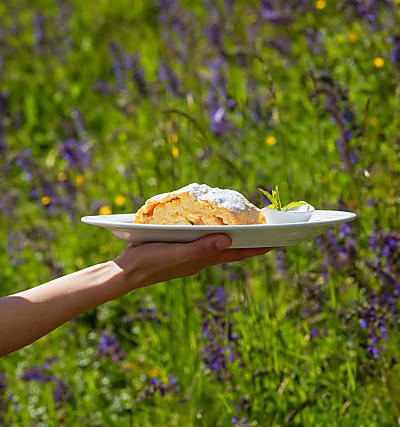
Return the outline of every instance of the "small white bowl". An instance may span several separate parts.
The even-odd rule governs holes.
[[[295,207],[290,208],[287,212],[274,210],[267,207],[262,208],[261,210],[266,220],[266,224],[284,224],[300,222],[308,222],[312,216],[315,210],[313,206],[307,203],[306,205],[295,206]]]

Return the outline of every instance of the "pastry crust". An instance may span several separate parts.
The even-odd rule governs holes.
[[[143,224],[159,224],[208,225],[239,225],[262,224],[266,222],[264,216],[258,208],[251,203],[240,193],[234,190],[214,188],[204,184],[193,183],[173,192],[165,193],[154,196],[146,201],[145,205],[141,207],[135,216],[134,223]]]

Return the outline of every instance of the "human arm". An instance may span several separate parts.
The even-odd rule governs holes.
[[[268,252],[271,248],[237,249],[227,249],[231,243],[230,239],[223,235],[210,235],[191,243],[181,244],[151,243],[125,249],[116,259],[64,276],[30,289],[0,299],[0,357],[31,343],[71,319],[101,304],[124,295],[133,290],[156,283],[194,274],[209,266],[236,261]],[[219,247],[217,241],[222,244]]]

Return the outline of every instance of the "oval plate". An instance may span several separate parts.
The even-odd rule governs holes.
[[[216,233],[224,233],[230,236],[232,240],[231,248],[278,247],[300,244],[314,239],[323,233],[326,229],[335,224],[352,221],[356,218],[356,214],[351,212],[326,210],[316,210],[308,222],[281,224],[207,226],[175,225],[133,224],[134,214],[122,214],[87,216],[81,218],[82,222],[106,228],[116,237],[132,245],[139,245],[143,243],[154,242],[184,243],[194,241],[205,235]]]

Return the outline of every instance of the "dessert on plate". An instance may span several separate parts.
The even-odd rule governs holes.
[[[140,208],[136,214],[133,222],[139,224],[158,224],[171,225],[175,224],[190,225],[240,225],[265,224],[265,218],[260,209],[251,203],[240,193],[236,191],[228,189],[212,188],[205,184],[192,183],[175,191],[156,195],[147,200],[145,204]]]

